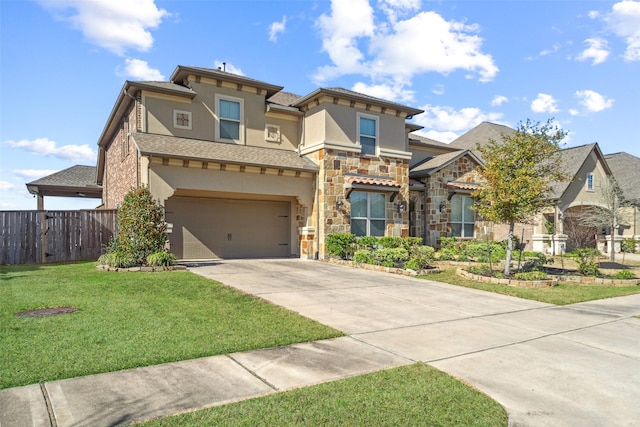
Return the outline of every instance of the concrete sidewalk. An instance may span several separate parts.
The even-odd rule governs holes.
[[[0,391],[0,427],[32,426],[36,427],[67,426],[107,426],[127,424],[195,410],[348,377],[411,363],[408,359],[372,347],[349,337],[334,339],[234,354],[204,358],[50,382],[8,389]]]
[[[475,386],[503,404],[509,413],[511,425],[598,426],[637,425],[640,418],[640,318],[640,294],[561,307],[429,281],[315,262],[295,260],[239,260],[193,266],[192,270],[346,332],[349,337],[212,357],[20,387],[0,391],[0,426],[95,426],[125,424],[198,409],[421,361],[426,362]]]

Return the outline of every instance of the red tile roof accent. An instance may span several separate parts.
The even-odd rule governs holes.
[[[346,176],[345,179],[345,183],[350,184],[361,184],[382,186],[389,187],[400,187],[399,183],[392,179],[388,179],[368,177],[358,176]]]
[[[446,184],[448,188],[458,189],[465,190],[476,190],[479,184],[477,183],[457,182],[450,182]]]

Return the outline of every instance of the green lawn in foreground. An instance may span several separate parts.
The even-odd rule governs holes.
[[[454,268],[445,268],[442,272],[420,277],[420,278],[431,280],[513,296],[558,305],[562,305],[613,297],[634,294],[640,292],[640,286],[635,285],[633,286],[617,287],[600,285],[596,286],[585,286],[562,283],[555,287],[537,288],[520,288],[509,286],[489,283],[470,280],[457,275]]]
[[[276,394],[144,423],[144,427],[165,426],[199,426],[222,425],[245,426],[461,426],[507,426],[508,418],[504,408],[490,398],[436,369],[424,364],[415,364],[409,366],[391,369],[338,381]]]
[[[0,388],[4,388],[46,381],[208,356],[342,336],[340,332],[281,308],[186,271],[150,273],[120,273],[97,270],[93,262],[51,265],[0,266]],[[39,318],[16,318],[15,312],[53,306],[77,306],[78,313]]]

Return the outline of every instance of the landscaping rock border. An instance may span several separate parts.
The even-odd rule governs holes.
[[[640,278],[628,279],[618,279],[588,276],[570,275],[565,276],[561,275],[553,275],[552,277],[562,282],[569,282],[573,284],[584,286],[602,285],[620,287],[640,285]]]
[[[355,263],[352,261],[328,258],[320,261],[341,265],[364,269],[374,271],[378,271],[409,276],[427,275],[437,273],[442,270],[437,266],[432,268],[420,270],[402,269],[403,268],[390,267],[361,263]]]
[[[507,278],[499,278],[479,275],[471,273],[461,268],[456,268],[456,274],[460,276],[468,279],[477,281],[504,285],[522,288],[540,288],[556,286],[558,285],[558,280],[554,278],[543,280],[536,280],[530,281]]]
[[[106,271],[121,272],[151,272],[174,271],[182,271],[187,270],[186,266],[179,265],[167,266],[140,266],[125,268],[118,268],[100,264],[101,265],[97,265],[97,269]]]

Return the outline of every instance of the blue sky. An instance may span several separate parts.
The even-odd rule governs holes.
[[[597,142],[605,154],[623,151],[640,156],[640,1],[540,1],[300,0],[261,1],[59,0],[0,0],[0,210],[35,209],[36,201],[23,184],[76,164],[96,165],[97,140],[125,80],[167,80],[177,65],[217,67],[226,62],[226,70],[285,87],[285,91],[305,95],[320,87],[344,87],[426,110],[413,121],[425,127],[421,134],[446,143],[485,120],[516,127],[521,120],[545,121],[551,117],[570,134],[565,142],[567,147]],[[97,200],[46,198],[46,209],[94,208]]]

